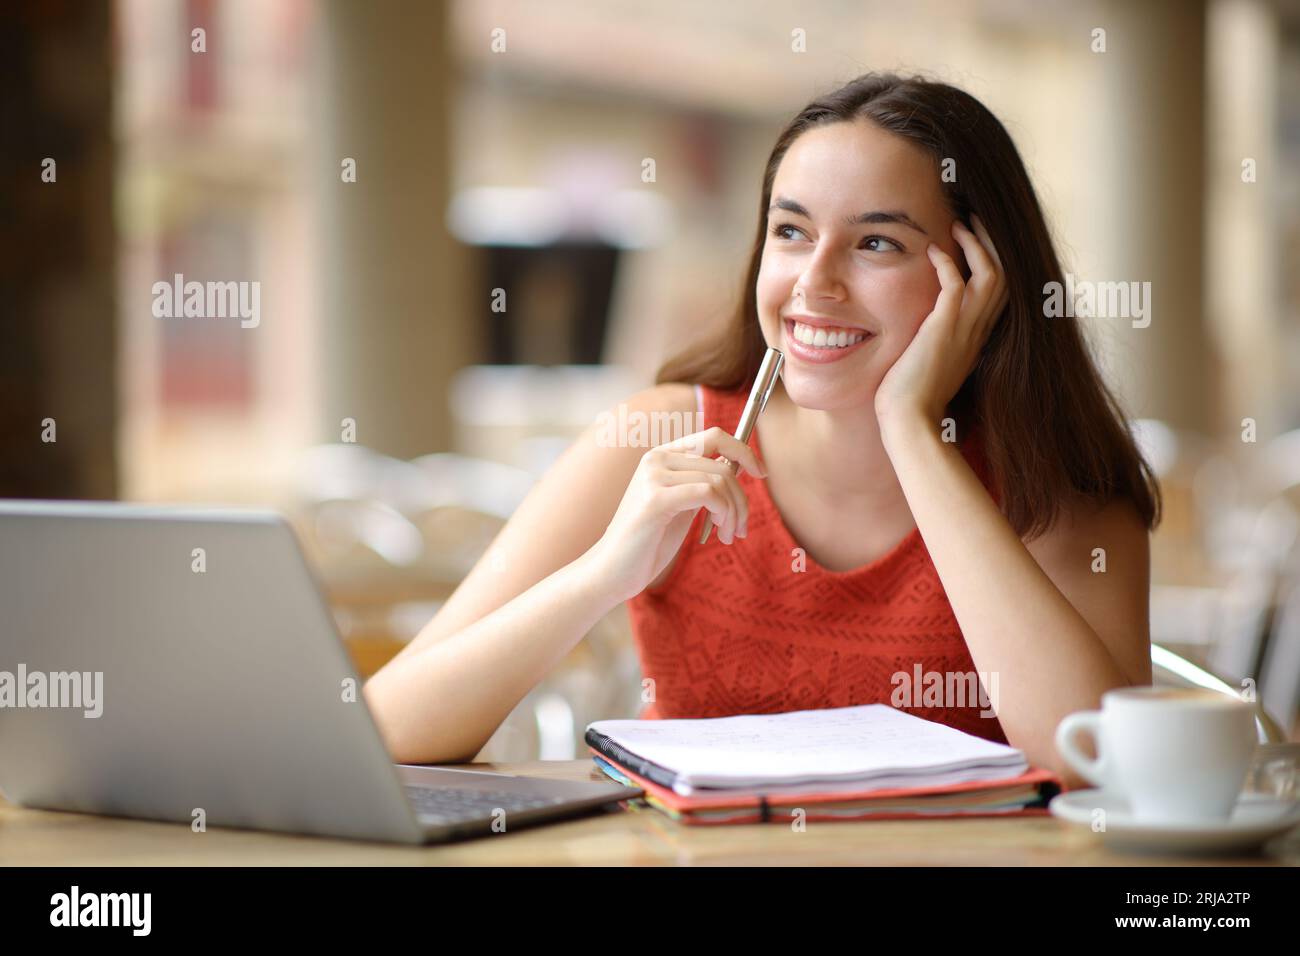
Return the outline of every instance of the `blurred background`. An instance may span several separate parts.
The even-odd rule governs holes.
[[[48,0],[0,6],[0,137],[0,496],[271,505],[292,516],[361,673],[371,674],[436,612],[540,474],[594,416],[650,383],[660,362],[720,319],[735,302],[755,224],[762,168],[780,127],[810,99],[871,68],[922,72],[968,89],[1003,119],[1029,166],[1068,270],[1083,280],[1151,282],[1153,322],[1080,318],[1162,481],[1168,512],[1154,539],[1152,629],[1158,676],[1257,688],[1265,708],[1295,740],[1300,693],[1300,105],[1300,0],[1021,0],[886,2],[467,0],[356,3],[351,0]],[[639,677],[623,608],[616,610],[521,704],[480,756],[500,760],[580,755],[587,721],[637,714]],[[153,283],[186,280],[260,283],[260,320],[156,318]]]

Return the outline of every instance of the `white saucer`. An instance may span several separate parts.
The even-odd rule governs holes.
[[[1256,793],[1243,793],[1230,818],[1224,821],[1193,824],[1161,823],[1134,820],[1125,798],[1097,789],[1083,789],[1060,794],[1051,800],[1049,808],[1053,815],[1068,822],[1092,827],[1097,809],[1104,810],[1105,829],[1099,832],[1108,845],[1130,849],[1179,853],[1219,853],[1252,849],[1300,824],[1300,800],[1278,798]]]

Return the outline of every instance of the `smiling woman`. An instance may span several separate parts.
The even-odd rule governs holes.
[[[1047,316],[1040,291],[1063,276],[1040,207],[1020,157],[1001,123],[973,97],[948,85],[919,79],[869,73],[807,106],[782,131],[765,166],[757,229],[738,307],[720,335],[666,363],[656,381],[696,385],[707,423],[728,429],[767,346],[783,349],[788,359],[757,436],[768,478],[741,477],[749,511],[747,555],[694,554],[690,539],[666,578],[671,588],[639,594],[630,604],[642,658],[672,691],[653,708],[656,716],[713,716],[735,708],[777,710],[885,701],[891,678],[913,667],[1001,678],[1003,704],[993,725],[954,703],[916,712],[1019,747],[1075,785],[1049,739],[1053,728],[1070,710],[1094,706],[1103,690],[1150,679],[1147,618],[1148,532],[1159,519],[1159,491],[1073,320]],[[1110,552],[1110,575],[1095,573],[1097,555]],[[727,624],[748,609],[743,633]]]
[[[888,370],[902,354],[935,304],[941,281],[926,252],[933,242],[970,277],[964,255],[949,226],[979,218],[998,257],[1010,296],[946,408],[961,432],[977,424],[985,425],[986,451],[995,480],[1005,488],[1006,517],[1020,534],[1037,535],[1051,524],[1061,503],[1079,494],[1091,499],[1128,499],[1150,529],[1158,520],[1159,492],[1084,344],[1079,325],[1070,318],[1046,318],[1042,288],[1066,281],[1024,164],[1000,121],[972,96],[946,84],[888,74],[866,74],[806,106],[780,133],[767,163],[762,185],[758,228],[741,288],[740,304],[719,336],[666,362],[656,381],[699,383],[722,391],[746,388],[768,344],[786,350],[796,338],[792,316],[809,326],[845,327],[878,338],[852,362],[810,377],[798,361],[789,362],[782,376],[786,393],[798,407],[826,410],[868,406]]]
[[[1151,680],[1147,620],[1148,532],[1158,513],[1157,490],[1071,319],[1045,317],[1038,291],[1062,274],[1024,166],[1001,124],[975,98],[944,84],[871,73],[808,105],[779,135],[762,182],[757,230],[739,306],[719,336],[668,363],[650,388],[586,431],[539,482],[489,549],[506,562],[480,561],[431,623],[366,686],[367,697],[398,761],[439,762],[471,758],[516,704],[608,610],[627,600],[645,683],[646,717],[706,717],[884,703],[1023,749],[1028,760],[1077,783],[1054,749],[1054,728],[1068,712],[1096,707],[1105,689]],[[784,351],[786,363],[749,445],[731,433],[767,347]],[[693,413],[704,420],[696,432],[655,445],[608,434],[609,423]],[[707,512],[719,533],[701,545],[697,528]],[[921,695],[898,693],[915,674],[929,689]],[[1105,552],[1107,573],[1093,573],[1097,548]]]

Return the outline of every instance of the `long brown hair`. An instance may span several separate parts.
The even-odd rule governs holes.
[[[766,348],[757,318],[756,291],[773,181],[790,144],[810,128],[863,119],[919,145],[935,158],[936,170],[943,160],[955,160],[956,179],[941,184],[953,215],[969,225],[972,213],[982,220],[1003,263],[1010,300],[986,342],[974,368],[947,408],[962,435],[978,428],[982,451],[1007,520],[1021,537],[1035,538],[1053,525],[1067,499],[1082,497],[1101,505],[1118,498],[1131,500],[1149,530],[1160,521],[1160,493],[1154,474],[1139,452],[1118,403],[1099,375],[1075,319],[1044,317],[1043,290],[1048,282],[1065,280],[1040,206],[1019,153],[999,120],[973,96],[949,85],[916,77],[870,72],[811,102],[783,129],[771,153],[763,178],[757,229],[739,303],[721,334],[667,361],[658,372],[655,383],[683,382],[727,390],[749,388]]]

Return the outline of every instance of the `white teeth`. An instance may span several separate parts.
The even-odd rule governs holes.
[[[824,328],[815,328],[796,322],[794,326],[794,338],[804,344],[820,348],[843,348],[856,343],[865,337],[865,333],[851,332],[844,330],[833,331],[828,333]]]

